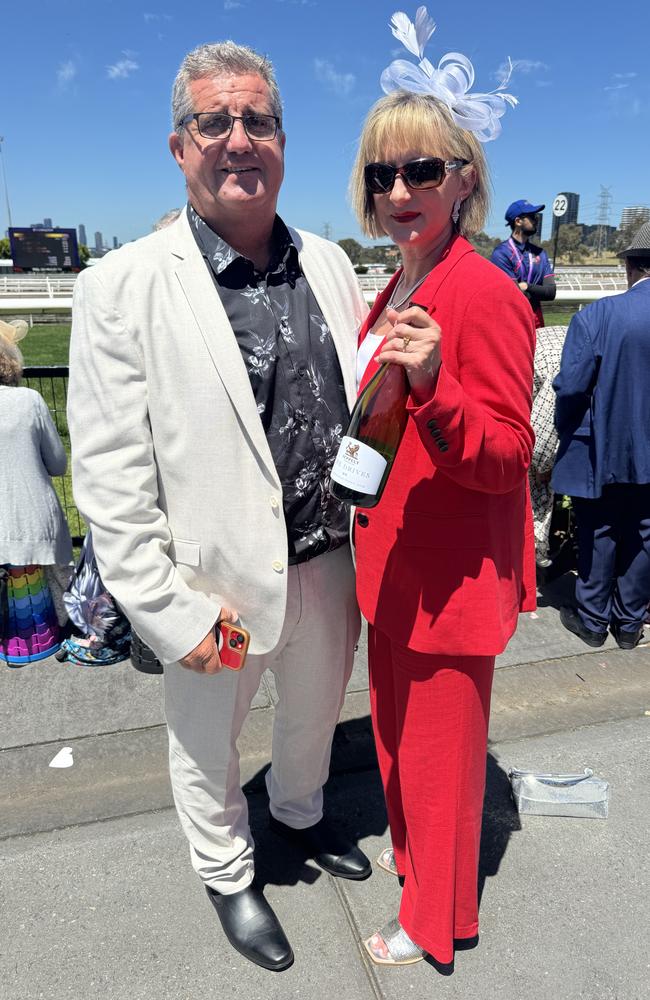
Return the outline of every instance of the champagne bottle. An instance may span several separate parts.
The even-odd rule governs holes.
[[[388,478],[408,420],[406,405],[410,391],[405,369],[400,365],[385,363],[378,370],[357,399],[346,435],[342,439],[331,473],[330,492],[338,500],[365,508],[372,508],[379,502]]]

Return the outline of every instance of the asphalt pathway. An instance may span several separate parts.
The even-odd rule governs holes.
[[[19,671],[0,666],[0,914],[0,995],[3,1000],[172,1000],[211,1000],[215,998],[391,998],[445,996],[467,1000],[647,1000],[650,993],[648,874],[650,677],[650,646],[623,653],[611,642],[594,652],[560,628],[557,609],[571,586],[568,577],[546,592],[535,615],[522,616],[519,631],[497,664],[481,856],[481,939],[477,949],[457,953],[453,975],[443,975],[428,961],[400,969],[377,969],[367,961],[359,943],[398,911],[399,883],[378,868],[363,884],[333,879],[268,831],[263,775],[268,763],[275,691],[271,677],[265,677],[239,744],[261,879],[297,954],[294,966],[280,975],[247,964],[227,945],[206,896],[191,870],[185,842],[171,804],[159,678],[138,675],[129,665],[90,670],[50,660]],[[373,859],[387,842],[386,818],[371,739],[362,641],[335,742],[331,778],[326,790],[328,813]],[[611,783],[611,809],[607,821],[518,816],[510,798],[507,770],[511,765],[559,772],[588,766]],[[60,770],[47,766],[64,745],[72,748],[74,766]]]

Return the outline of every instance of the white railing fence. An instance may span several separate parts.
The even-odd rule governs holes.
[[[59,297],[69,297],[73,291],[76,275],[33,275],[10,275],[0,276],[0,298],[10,297],[14,298],[43,296],[51,299]]]
[[[0,313],[66,312],[70,310],[74,285],[77,275],[27,275],[0,275]],[[559,267],[556,273],[557,291],[556,302],[586,303],[605,296],[625,291],[627,287],[624,268],[615,266],[605,267],[590,267],[584,266]],[[372,303],[379,292],[386,288],[391,275],[359,275],[360,284],[367,302]]]
[[[601,267],[569,266],[558,268],[555,275],[557,288],[556,302],[588,303],[604,296],[618,293],[627,290],[627,284],[624,267]],[[371,302],[381,290],[385,288],[390,279],[391,275],[360,275],[359,279],[362,290],[367,300]]]

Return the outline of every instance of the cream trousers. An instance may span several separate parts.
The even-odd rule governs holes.
[[[170,744],[170,774],[176,808],[189,843],[193,866],[206,885],[226,895],[244,888],[252,881],[254,845],[249,828],[247,802],[241,789],[237,739],[265,669],[273,671],[278,694],[273,731],[271,769],[265,775],[272,816],[294,828],[304,828],[320,821],[323,805],[322,788],[328,776],[332,739],[352,669],[354,650],[360,631],[360,618],[355,595],[355,580],[350,550],[347,545],[305,563],[289,567],[287,605],[282,635],[275,649],[261,656],[249,656],[241,673],[225,669],[217,675],[203,675],[174,664],[164,666],[165,708]]]

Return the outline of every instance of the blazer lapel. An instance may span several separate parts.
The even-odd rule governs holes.
[[[297,231],[290,228],[290,233],[299,252],[300,266],[321,310],[331,333],[340,363],[348,405],[352,407],[356,398],[356,385],[354,363],[356,345],[352,343],[349,332],[351,323],[342,316],[342,309],[351,308],[350,304],[341,301],[341,289],[334,286],[329,268],[323,266],[323,262],[306,247]]]
[[[174,225],[176,230],[172,253],[177,258],[176,275],[183,293],[194,316],[198,327],[219,377],[229,397],[253,449],[257,452],[268,471],[274,483],[277,483],[277,474],[265,433],[257,409],[255,399],[237,341],[217,291],[189,227],[186,214]]]
[[[456,235],[452,239],[445,250],[441,259],[433,269],[420,287],[419,294],[423,302],[433,302],[440,287],[463,256],[468,253],[474,252],[472,245],[461,236]],[[381,294],[377,298],[362,330],[362,337],[371,330],[372,326],[385,307],[401,273],[399,269]],[[359,386],[359,393],[365,388],[377,370],[376,358],[383,344],[383,340],[378,345],[371,359],[367,365]],[[416,293],[413,300],[417,301],[418,293]]]
[[[459,262],[466,254],[475,252],[473,246],[462,236],[455,234],[446,248],[439,262],[434,266],[429,275],[420,287],[420,293],[423,301],[434,303],[436,294],[443,283]]]

